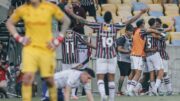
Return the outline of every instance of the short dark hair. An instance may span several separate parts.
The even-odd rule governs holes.
[[[162,22],[160,18],[156,18],[156,22],[160,23],[161,25],[162,23]]]
[[[92,69],[88,68],[84,68],[86,69],[82,69],[82,71],[87,72],[91,77],[95,78],[95,73]]]
[[[149,26],[153,26],[155,24],[156,20],[155,18],[150,18],[148,22]]]
[[[112,20],[112,15],[110,11],[106,11],[108,12],[105,12],[104,16],[104,20],[107,24],[108,23]]]
[[[163,24],[162,26],[163,28],[167,28],[170,27],[166,24]]]
[[[144,25],[144,19],[141,19],[136,22],[136,26],[139,28],[143,23]]]
[[[29,4],[32,2],[30,0],[26,0],[26,3]],[[39,1],[42,2],[42,0]]]
[[[134,31],[134,27],[130,24],[127,25],[125,30],[128,31]]]

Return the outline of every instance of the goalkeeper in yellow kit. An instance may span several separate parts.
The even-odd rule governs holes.
[[[40,71],[41,77],[45,79],[46,81],[49,89],[50,95],[50,100],[53,101],[57,101],[57,96],[56,89],[53,78],[55,67],[55,54],[54,49],[63,41],[64,35],[63,35],[70,24],[70,19],[55,5],[51,3],[49,3],[43,0],[26,0],[26,3],[15,10],[11,17],[8,20],[6,24],[9,31],[14,38],[20,43],[24,45],[22,53],[22,66],[23,66],[22,70],[24,75],[23,74],[23,78],[22,93],[23,101],[31,101],[32,95],[32,83],[34,79],[36,71]],[[55,18],[59,21],[63,23],[62,26],[61,31],[58,37],[54,38],[53,39],[52,28],[52,19]],[[25,36],[20,36],[16,30],[15,25],[15,24],[22,19],[25,25]]]

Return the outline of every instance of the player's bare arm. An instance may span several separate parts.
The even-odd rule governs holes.
[[[118,51],[126,54],[130,54],[131,51],[129,50],[124,49],[123,46],[118,46],[117,49]]]
[[[64,15],[62,19],[59,19],[61,20],[57,19],[58,20],[61,22],[62,22],[61,31],[59,33],[58,37],[57,37],[51,40],[53,41],[49,42],[48,41],[47,47],[52,50],[55,50],[60,44],[63,40],[65,36],[66,32],[66,31],[69,27],[71,22],[69,18],[66,14],[62,14]]]
[[[6,23],[7,28],[12,36],[17,40],[15,41],[17,41],[25,46],[31,43],[31,42],[30,38],[25,36],[21,36],[17,31],[15,26],[16,22],[12,22],[14,21],[10,18],[9,18]]]
[[[132,23],[138,19],[139,18],[150,9],[148,8],[144,8],[146,9],[142,9],[140,13],[136,15],[132,18],[131,19],[124,22],[123,23],[127,25],[128,24]]]
[[[87,24],[88,22],[88,21],[80,16],[79,16],[75,14],[74,14],[73,10],[72,5],[69,4],[65,6],[65,11],[70,15],[77,20],[79,20],[80,23]]]
[[[173,18],[172,18],[173,23],[167,28],[163,31],[166,32],[167,32],[172,30],[175,23],[175,19]]]
[[[89,90],[87,91],[86,92],[87,96],[87,100],[90,101],[94,101],[94,99],[91,91]]]
[[[70,86],[66,86],[64,90],[64,97],[65,101],[70,101],[70,97],[71,87]]]

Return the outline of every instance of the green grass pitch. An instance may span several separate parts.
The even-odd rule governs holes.
[[[154,97],[146,96],[132,97],[124,96],[118,97],[117,96],[115,101],[180,101],[180,95],[176,96],[178,95],[175,96],[152,96]],[[22,99],[11,98],[9,99],[0,99],[0,101],[22,101]],[[86,98],[87,97],[80,97],[78,101],[87,101]],[[31,101],[40,101],[40,98],[33,98],[33,100]],[[100,101],[100,97],[96,96],[95,99],[95,101]]]

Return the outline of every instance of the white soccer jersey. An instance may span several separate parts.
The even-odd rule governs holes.
[[[60,72],[55,73],[54,78],[56,84],[58,88],[63,88],[67,85],[71,87],[71,88],[75,88],[81,85],[80,78],[80,76],[82,72],[77,70],[69,69],[71,70],[67,70]]]

